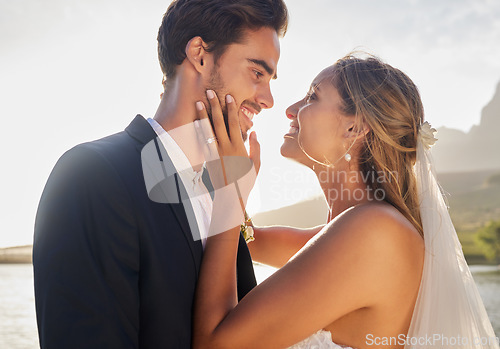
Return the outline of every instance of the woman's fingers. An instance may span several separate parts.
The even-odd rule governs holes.
[[[213,90],[207,90],[206,94],[208,98],[211,107],[212,115],[212,119],[214,128],[215,136],[216,136],[220,146],[224,146],[229,142],[229,138],[226,129],[223,115],[219,100],[216,94]]]
[[[205,147],[205,156],[212,181],[220,184],[222,187],[230,183],[234,183],[245,188],[252,188],[254,181],[249,180],[248,173],[252,171],[258,172],[260,165],[260,146],[254,134],[250,138],[251,155],[249,156],[244,144],[239,121],[238,109],[235,99],[230,95],[226,95],[225,99],[228,116],[228,126],[227,129],[219,99],[213,90],[207,90],[206,94],[211,107],[212,114],[213,132],[208,119],[208,113],[203,103],[199,102],[196,103],[199,119],[194,123],[198,123],[198,128],[203,130],[201,142],[208,145]],[[211,141],[214,139],[212,135],[216,135],[216,141]],[[210,147],[211,151],[206,149]]]
[[[206,145],[203,148],[205,159],[208,161],[214,160],[219,158],[217,143],[217,139],[212,129],[205,106],[200,100],[196,104],[196,108],[198,115],[198,120],[194,120],[195,129],[197,133],[200,144]]]
[[[208,116],[204,103],[200,101],[196,102],[196,107],[198,114],[198,118],[199,120],[208,119]]]
[[[249,156],[250,158],[253,162],[255,169],[256,173],[258,173],[260,169],[260,163],[261,165],[260,156],[260,144],[257,139],[257,135],[256,135],[255,131],[252,131],[249,137],[249,145],[250,143]]]
[[[226,97],[226,104],[228,115],[228,125],[231,142],[235,147],[244,147],[239,120],[238,111],[236,104],[233,97],[229,93]]]

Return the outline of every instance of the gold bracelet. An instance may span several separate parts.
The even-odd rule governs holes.
[[[251,219],[245,211],[245,220],[240,226],[240,232],[243,236],[247,244],[250,242],[255,240],[254,235],[253,223]]]

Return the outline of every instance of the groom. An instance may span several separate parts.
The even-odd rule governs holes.
[[[123,132],[95,141],[76,146],[61,157],[50,175],[40,201],[35,224],[33,260],[34,268],[36,308],[41,348],[190,348],[193,299],[211,214],[210,186],[202,167],[203,160],[192,124],[196,117],[195,101],[204,100],[207,88],[214,91],[221,97],[230,92],[239,104],[241,131],[245,138],[255,114],[274,105],[269,83],[275,77],[279,53],[278,37],[284,35],[288,21],[286,8],[282,0],[175,0],[168,8],[158,33],[158,55],[164,78],[164,94],[154,118],[146,120],[139,114]],[[160,165],[176,170],[170,181],[158,183],[162,190],[173,190],[186,200],[176,203],[159,199],[144,176],[144,149],[153,145]],[[256,285],[249,252],[241,236],[238,254],[238,294],[240,299]]]

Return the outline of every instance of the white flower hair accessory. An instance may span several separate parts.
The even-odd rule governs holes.
[[[435,143],[438,139],[434,137],[434,135],[437,131],[436,129],[432,128],[430,124],[427,121],[420,125],[419,129],[418,136],[423,145],[424,145],[425,149],[430,149]]]

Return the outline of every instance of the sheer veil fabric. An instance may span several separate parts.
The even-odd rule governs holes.
[[[435,140],[429,140],[429,131],[434,131],[426,122],[420,130],[417,148],[417,160],[414,168],[418,184],[418,191],[425,244],[425,256],[422,277],[419,292],[404,349],[443,348],[460,348],[499,349],[498,341],[489,320],[481,298],[463,254],[462,249],[452,222],[440,187],[437,182],[432,159],[429,149]]]

